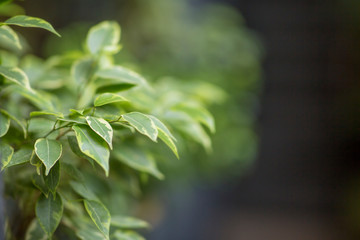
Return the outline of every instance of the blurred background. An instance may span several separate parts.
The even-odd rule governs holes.
[[[172,0],[106,0],[68,0],[56,1],[34,0],[22,2],[27,14],[47,19],[63,35],[62,39],[51,38],[45,31],[30,30],[36,34],[22,32],[30,41],[31,51],[43,57],[81,47],[88,28],[101,20],[117,20],[122,28],[122,43],[124,47],[117,58],[120,63],[136,65],[147,79],[161,85],[164,76],[176,86],[202,87],[197,93],[202,95],[216,119],[217,131],[213,137],[213,152],[209,153],[199,147],[193,147],[183,154],[180,161],[170,161],[159,166],[168,178],[164,182],[152,181],[149,189],[145,189],[140,203],[136,210],[137,215],[149,221],[154,228],[143,233],[149,240],[216,240],[221,239],[276,240],[315,240],[360,239],[359,139],[360,87],[360,2],[356,0]]]

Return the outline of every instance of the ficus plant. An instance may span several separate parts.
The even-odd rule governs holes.
[[[179,159],[178,146],[191,140],[201,143],[209,152],[211,148],[210,133],[215,131],[214,119],[199,101],[173,89],[152,87],[141,75],[130,69],[115,63],[113,56],[121,50],[120,39],[120,27],[115,21],[104,21],[94,26],[89,30],[82,49],[43,59],[24,53],[23,49],[28,43],[12,26],[41,28],[60,36],[54,28],[45,20],[24,15],[18,15],[1,22],[0,31],[1,60],[0,71],[0,153],[5,190],[6,208],[6,238],[31,240],[48,239],[84,239],[88,240],[107,239],[144,239],[135,229],[147,228],[148,224],[144,221],[131,216],[131,199],[141,194],[141,187],[152,177],[163,180],[164,176],[157,166],[159,159],[164,159],[164,147],[168,147],[169,151]],[[167,85],[164,79],[162,86]]]

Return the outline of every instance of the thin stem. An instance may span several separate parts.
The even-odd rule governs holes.
[[[49,135],[55,131],[56,131],[63,128],[70,127],[70,125],[73,123],[68,123],[70,124],[67,124],[63,126],[56,128],[54,128],[47,133],[43,138],[45,138],[49,136]]]
[[[65,131],[61,133],[57,136],[56,140],[58,140],[63,136],[72,130],[70,128]]]

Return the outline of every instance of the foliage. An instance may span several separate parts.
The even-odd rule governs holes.
[[[163,82],[161,88],[153,87],[138,73],[115,63],[114,57],[120,50],[120,27],[115,21],[104,21],[92,27],[88,32],[83,49],[52,56],[45,60],[26,54],[21,50],[27,43],[20,34],[13,30],[12,26],[35,27],[47,30],[59,36],[52,26],[44,20],[24,15],[17,15],[1,23],[0,30],[1,59],[0,74],[0,134],[1,138],[0,147],[2,169],[4,174],[5,190],[9,205],[14,207],[13,211],[8,211],[7,228],[7,239],[14,239],[126,239],[144,239],[133,230],[149,226],[139,219],[125,216],[129,214],[126,199],[139,195],[142,185],[148,181],[150,175],[162,180],[164,176],[157,166],[157,161],[163,153],[163,146],[167,146],[174,156],[179,157],[178,146],[190,139],[200,143],[210,152],[211,147],[209,132],[215,132],[214,118],[197,99],[187,99],[185,95]],[[159,139],[164,143],[158,145]]]

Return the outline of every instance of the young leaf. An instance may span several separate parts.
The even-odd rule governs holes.
[[[10,119],[7,115],[0,111],[0,137],[4,136],[7,132],[10,126]]]
[[[21,149],[14,153],[9,162],[3,163],[1,170],[3,170],[9,167],[25,163],[30,161],[34,154],[34,153],[33,149],[27,148],[21,148]]]
[[[39,223],[35,218],[30,224],[26,232],[25,239],[26,240],[47,240],[48,238],[46,234],[42,228],[41,227]]]
[[[155,161],[144,153],[141,149],[135,149],[135,148],[123,145],[121,148],[116,148],[114,149],[114,153],[117,159],[118,160],[130,167],[139,171],[145,172],[151,174],[161,180],[162,179],[164,178],[163,174],[158,170]]]
[[[32,91],[31,86],[30,88],[29,80],[26,74],[20,68],[14,67],[8,67],[0,66],[0,75],[1,75],[11,81],[31,91]]]
[[[105,170],[106,175],[108,175],[109,169],[109,158],[110,154],[108,146],[104,140],[92,131],[90,127],[83,125],[76,125],[71,128],[75,131],[76,138],[80,149],[84,154],[93,159]]]
[[[137,233],[133,231],[124,231],[118,230],[112,235],[114,240],[146,240],[142,236]]]
[[[44,176],[44,183],[45,183],[47,187],[50,191],[55,197],[56,191],[56,189],[60,181],[60,163],[58,160],[56,163],[51,169],[48,175],[46,176]]]
[[[76,82],[78,84],[84,84],[88,82],[89,81],[93,71],[93,66],[95,63],[93,59],[91,58],[84,58],[75,62],[72,66],[71,70],[71,74],[73,78]]]
[[[158,136],[173,152],[176,156],[178,159],[179,157],[177,149],[177,148],[173,140],[175,140],[175,138],[170,132],[167,128],[160,120],[153,116],[149,115],[148,115],[153,121],[155,124],[158,130]]]
[[[8,44],[10,44],[14,46],[15,48],[20,50],[22,48],[20,42],[19,38],[15,31],[14,31],[9,27],[5,25],[4,25],[0,27],[0,39]]]
[[[50,170],[55,164],[61,156],[62,152],[62,146],[60,142],[55,140],[51,140],[46,138],[41,138],[36,141],[34,146],[36,154],[43,163],[45,166],[45,175],[48,175]]]
[[[117,80],[117,82],[122,83],[127,83],[139,85],[145,85],[147,84],[145,79],[134,71],[128,69],[121,66],[114,66],[110,68],[101,69],[96,72],[95,75],[100,78]]]
[[[111,93],[105,93],[100,95],[95,99],[94,104],[95,107],[101,106],[112,103],[124,101],[128,101],[123,97],[119,95]]]
[[[137,112],[133,112],[122,115],[122,119],[126,121],[132,126],[139,132],[147,136],[152,140],[153,140],[155,143],[158,135],[158,130],[151,118],[144,114]]]
[[[22,15],[17,15],[5,21],[4,23],[8,25],[15,25],[23,27],[30,27],[41,28],[49,31],[55,34],[60,37],[60,34],[56,32],[56,31],[52,26],[51,24],[50,24],[46,21],[42,19],[28,16]]]
[[[113,130],[110,124],[105,120],[104,119],[95,117],[87,116],[86,119],[87,122],[93,131],[106,141],[110,147],[111,150],[112,148],[112,142],[113,134]]]
[[[60,112],[46,111],[34,111],[30,113],[30,117],[34,117],[44,115],[50,115],[62,118],[65,117],[62,115],[64,114]]]
[[[48,236],[49,237],[51,237],[54,232],[59,224],[62,217],[63,211],[63,205],[62,200],[59,194],[56,194],[55,198],[51,197],[46,198],[46,196],[42,194],[39,198],[36,204],[36,216],[42,228]]]
[[[106,207],[101,203],[97,201],[91,200],[84,200],[84,205],[87,212],[91,218],[92,220],[98,228],[104,235],[108,240],[109,238],[109,233],[111,218],[110,214]]]
[[[2,165],[2,168],[7,165],[11,161],[14,151],[14,150],[10,145],[2,143],[0,143],[0,157]]]
[[[111,225],[116,227],[123,228],[131,229],[144,228],[148,228],[149,226],[149,224],[143,220],[128,216],[122,216],[118,215],[116,216],[112,216],[111,221]]]
[[[104,21],[91,28],[87,36],[86,43],[87,46],[90,52],[95,55],[103,51],[106,52],[112,53],[116,52],[119,48],[118,45],[117,45],[120,39],[120,29],[119,25],[115,22],[111,21]]]

